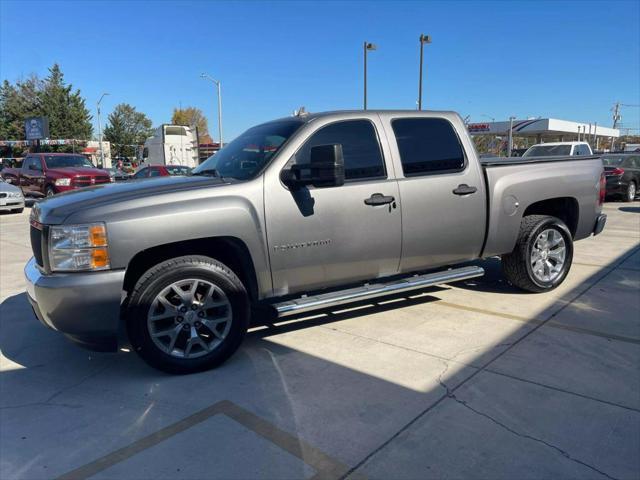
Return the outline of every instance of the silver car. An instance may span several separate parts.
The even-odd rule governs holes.
[[[0,212],[4,212],[9,211],[15,213],[20,213],[24,210],[25,204],[25,200],[20,188],[10,184],[0,177]]]

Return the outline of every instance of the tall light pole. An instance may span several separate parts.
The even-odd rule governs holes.
[[[364,60],[364,100],[363,102],[364,106],[364,110],[367,110],[367,55],[368,51],[373,51],[377,49],[376,45],[365,41],[363,46]]]
[[[222,123],[222,118],[221,95],[221,82],[202,72],[201,78],[209,80],[215,84],[217,88],[218,106],[218,119],[219,141],[219,148],[222,148],[223,144]]]
[[[419,74],[419,85],[418,106],[418,110],[422,110],[422,95],[423,73],[423,53],[424,45],[431,43],[431,37],[428,35],[421,34],[419,38],[420,46]]]
[[[513,145],[513,122],[515,118],[516,117],[511,116],[509,119],[510,125],[509,129],[508,142],[508,148],[507,157],[511,157],[511,153]]]
[[[104,158],[103,141],[101,124],[100,109],[100,104],[104,97],[110,94],[105,92],[101,96],[97,102],[97,113],[99,132],[100,155],[101,159],[101,165],[103,169],[104,167]]]

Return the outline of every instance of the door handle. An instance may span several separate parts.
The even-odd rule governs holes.
[[[365,205],[375,206],[389,204],[394,202],[395,198],[392,196],[385,196],[380,193],[374,193],[369,198],[364,200]]]
[[[477,188],[472,186],[468,186],[467,184],[461,184],[451,192],[456,195],[467,195],[475,193],[477,190]]]

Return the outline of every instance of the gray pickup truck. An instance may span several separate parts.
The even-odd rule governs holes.
[[[481,276],[484,270],[478,266],[451,266],[484,257],[501,256],[504,273],[511,283],[528,292],[546,292],[562,283],[572,264],[572,242],[601,232],[607,218],[601,213],[605,184],[602,162],[598,157],[555,157],[524,159],[479,159],[461,117],[452,112],[356,111],[297,115],[252,127],[194,170],[193,176],[100,186],[58,195],[34,206],[30,220],[33,257],[25,267],[28,297],[39,320],[91,349],[114,350],[126,331],[132,346],[151,366],[180,374],[210,368],[222,363],[239,347],[252,317],[283,317],[376,297]]]

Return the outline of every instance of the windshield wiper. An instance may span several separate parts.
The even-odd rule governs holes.
[[[222,180],[224,180],[224,177],[214,168],[207,168],[209,169],[204,169],[197,172],[191,174],[191,175],[196,176],[212,176],[220,178]]]

